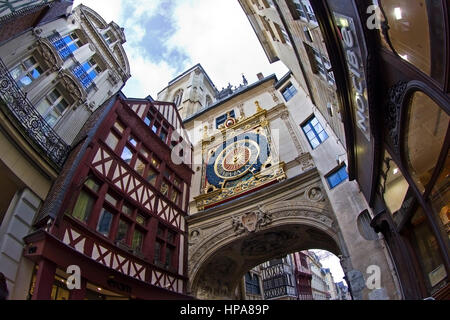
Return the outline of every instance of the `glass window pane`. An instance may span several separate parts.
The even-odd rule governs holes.
[[[137,158],[135,165],[135,169],[138,174],[143,175],[144,173],[145,168],[146,164],[139,158]]]
[[[92,179],[89,179],[83,184],[88,187],[92,190],[96,192],[98,192],[98,191],[100,187],[100,186],[97,182]]]
[[[125,146],[121,155],[121,158],[126,162],[127,162],[129,165],[133,156],[133,154],[129,148]]]
[[[307,134],[308,139],[311,140],[315,138],[316,138],[316,136],[315,132],[311,130],[311,132],[310,130]]]
[[[114,127],[121,133],[123,133],[124,129],[125,129],[123,125],[122,126],[119,122],[115,122]]]
[[[136,222],[141,225],[145,226],[146,225],[146,221],[147,221],[146,217],[143,216],[139,214],[136,217]]]
[[[137,251],[141,251],[142,247],[142,243],[143,241],[144,235],[141,231],[137,230],[135,230],[133,234],[132,244],[132,248]]]
[[[153,185],[155,185],[156,181],[156,179],[158,175],[152,168],[149,168],[147,173],[147,177],[146,180]]]
[[[86,222],[88,219],[92,210],[95,201],[94,198],[84,191],[81,191],[79,195],[76,203],[73,210],[72,215],[74,217],[84,222]]]
[[[324,131],[323,130],[320,134],[319,132],[319,137],[321,141],[322,142],[323,142],[328,138],[328,134]]]
[[[445,57],[445,46],[441,46],[445,41],[445,12],[441,1],[424,1],[396,0],[382,0],[381,4],[386,14],[386,18],[389,26],[389,38],[394,48],[401,58],[409,62],[428,75],[443,83],[445,69],[444,65]],[[385,38],[383,44],[389,48]]]
[[[177,192],[177,191],[173,189],[171,195],[171,201],[175,203],[179,202],[178,201],[179,196],[179,192]]]
[[[137,144],[137,141],[133,138],[135,137],[130,136],[129,138],[129,142],[134,146],[138,145]]]
[[[320,145],[320,143],[317,138],[315,138],[311,140],[311,144],[313,149],[314,149]]]
[[[120,241],[124,243],[126,242],[127,232],[128,234],[129,225],[128,223],[122,220],[120,220],[116,237],[116,241]]]
[[[27,69],[31,67],[36,64],[36,60],[32,57],[28,57],[30,58],[25,59],[24,64]]]
[[[122,212],[130,216],[131,216],[133,212],[133,208],[126,204],[123,204],[122,208]]]
[[[163,196],[167,196],[169,189],[169,187],[167,183],[163,181],[161,184],[160,190],[163,195]]]
[[[114,206],[118,205],[117,204],[117,199],[108,193],[106,193],[105,198],[106,202],[107,201]]]
[[[171,266],[172,264],[173,257],[174,251],[174,249],[168,246],[167,248],[166,246],[166,260],[165,262],[166,266]]]
[[[432,295],[437,288],[439,287],[438,284],[445,280],[447,276],[444,263],[442,258],[437,240],[429,225],[422,208],[419,208],[411,220],[411,223],[413,227],[413,237],[412,242],[414,250],[417,254],[427,288],[428,294]]]
[[[419,189],[423,192],[428,184],[432,176],[441,152],[449,124],[450,117],[430,98],[422,92],[416,92],[412,99],[411,106],[408,113],[406,136],[406,152],[409,171]]]
[[[119,141],[119,139],[114,133],[110,132],[107,137],[105,142],[112,150],[116,150],[115,149]]]
[[[154,257],[154,261],[156,262],[160,262],[161,260],[161,248],[162,246],[160,242],[158,241],[155,242]]]
[[[311,123],[314,127],[318,122],[317,117],[316,119],[315,116],[311,121]]]
[[[447,240],[450,240],[450,178],[450,158],[448,153],[446,162],[444,167],[432,191],[430,198],[433,210],[438,217],[438,221],[440,221],[441,227],[448,236]]]
[[[32,81],[30,77],[29,76],[25,76],[21,78],[18,84],[20,86],[18,87],[23,87],[29,85]]]
[[[97,227],[97,231],[105,236],[108,236],[109,234],[112,221],[113,217],[113,214],[103,208],[99,219]]]
[[[385,152],[385,158],[383,162],[382,172],[382,176],[386,176],[385,182],[381,182],[382,186],[382,190],[384,190],[383,197],[386,205],[391,213],[392,214],[396,213],[401,207],[405,199],[409,186],[408,182],[406,180],[396,164],[392,159],[389,153]]]

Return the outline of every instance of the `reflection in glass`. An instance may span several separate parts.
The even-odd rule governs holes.
[[[379,2],[384,10],[389,28],[388,34],[393,47],[397,54],[405,60],[409,62],[426,74],[431,76],[442,83],[444,78],[444,52],[442,44],[444,41],[444,14],[441,1],[433,0],[380,0],[375,2]],[[384,42],[385,47],[389,47],[388,43]]]
[[[431,197],[430,197],[433,210],[437,216],[445,233],[448,235],[448,239],[450,240],[450,181],[449,177],[450,171],[450,163],[449,154],[447,154],[447,159],[444,167],[432,191]]]
[[[133,156],[133,154],[129,148],[125,146],[121,155],[121,158],[126,162],[127,162],[129,165]]]
[[[381,185],[382,183],[383,196],[385,203],[389,210],[392,214],[396,213],[401,207],[404,201],[409,187],[408,183],[399,169],[397,165],[392,159],[389,153],[386,151],[383,163],[382,172]]]
[[[433,294],[438,289],[442,286],[441,282],[446,280],[447,275],[436,237],[434,235],[429,226],[422,208],[419,208],[411,220],[413,228],[412,243],[415,250],[419,257],[418,261],[419,261],[424,277],[426,286],[429,294]]]
[[[110,229],[113,217],[113,214],[109,212],[105,209],[103,209],[99,219],[97,227],[97,231],[105,236],[108,236],[109,234]]]
[[[125,221],[121,220],[120,219],[116,237],[116,241],[126,242],[126,239],[128,231],[129,225]]]
[[[422,92],[416,92],[413,96],[407,119],[405,151],[409,171],[419,190],[423,192],[430,181],[437,163],[445,138],[449,124],[449,116],[430,98]]]

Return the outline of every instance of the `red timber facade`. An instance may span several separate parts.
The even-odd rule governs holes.
[[[87,124],[71,154],[60,177],[54,186],[36,224],[37,230],[25,238],[27,245],[25,255],[36,263],[36,270],[30,285],[30,299],[189,299],[186,294],[187,276],[187,233],[185,219],[192,171],[190,165],[191,147],[176,108],[172,103],[157,102],[150,99],[129,99],[119,94],[94,113]],[[71,275],[67,268],[72,265],[79,266],[81,275],[81,289],[68,290],[66,280]],[[176,165],[171,157],[173,149],[184,161]]]
[[[308,266],[307,257],[303,252],[297,252],[292,255],[294,263],[294,272],[296,280],[297,290],[299,300],[313,300],[311,283],[312,277],[311,271]]]

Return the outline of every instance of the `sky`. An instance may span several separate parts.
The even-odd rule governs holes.
[[[288,70],[281,61],[270,64],[245,14],[237,0],[74,0],[74,7],[81,3],[94,10],[104,18],[107,23],[113,21],[123,28],[127,41],[124,45],[130,64],[131,76],[123,90],[127,97],[140,98],[150,95],[156,100],[157,93],[166,87],[169,81],[200,62],[219,91],[229,84],[236,86],[242,83],[242,73],[250,84],[257,81],[257,73],[261,72],[266,76],[276,73],[279,80]],[[344,275],[338,258],[333,255],[321,261],[324,267],[330,269],[336,282],[342,281]]]
[[[230,84],[236,86],[242,83],[242,73],[250,84],[257,81],[257,73],[261,72],[266,76],[276,73],[279,80],[288,70],[281,61],[270,64],[245,14],[237,0],[74,0],[74,7],[81,3],[94,10],[104,18],[107,23],[114,20],[124,30],[127,41],[124,45],[130,64],[131,76],[123,90],[127,97],[140,98],[150,95],[156,99],[157,93],[166,87],[169,81],[196,64],[200,63],[216,86],[219,91]]]

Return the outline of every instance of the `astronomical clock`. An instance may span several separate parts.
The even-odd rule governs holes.
[[[277,157],[273,151],[269,123],[266,117],[267,111],[262,109],[256,101],[257,111],[252,117],[236,119],[230,115],[219,128],[219,132],[214,135],[208,135],[205,131],[202,143],[203,160],[202,177],[202,193],[195,198],[199,210],[207,209],[250,193],[277,182],[286,178],[284,170],[284,164],[277,161]]]

